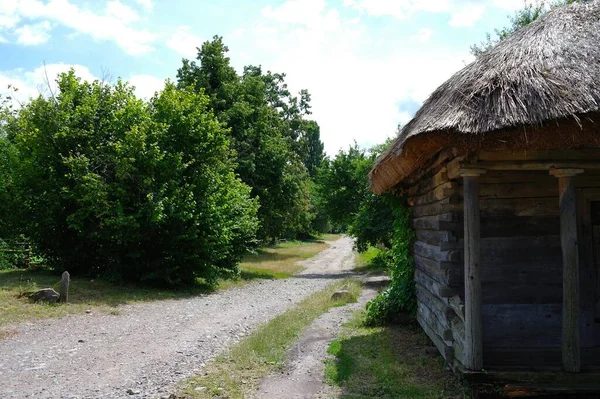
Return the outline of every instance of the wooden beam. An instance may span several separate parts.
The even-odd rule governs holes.
[[[483,343],[482,332],[483,328],[482,313],[481,269],[480,258],[480,220],[479,197],[479,184],[478,177],[486,170],[463,167],[459,171],[463,179],[464,221],[464,264],[465,270],[464,274],[465,288],[465,325],[464,358],[464,366],[470,370],[483,370]]]
[[[550,174],[558,178],[559,187],[561,242],[563,263],[563,300],[562,323],[562,361],[563,369],[568,372],[579,372],[581,369],[579,333],[579,259],[577,239],[577,209],[576,192],[573,177],[584,172],[580,169],[551,169]]]
[[[539,170],[546,171],[552,169],[600,169],[600,162],[594,161],[587,162],[585,161],[505,161],[489,162],[481,161],[476,164],[476,166],[487,170],[502,170],[525,171]]]

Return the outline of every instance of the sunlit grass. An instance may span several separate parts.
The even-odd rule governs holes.
[[[25,321],[83,313],[88,310],[98,313],[119,314],[114,310],[116,306],[130,303],[191,297],[240,286],[257,279],[280,279],[289,277],[303,269],[295,262],[309,258],[330,247],[324,241],[292,241],[259,250],[256,254],[246,256],[240,266],[240,276],[235,279],[219,281],[218,286],[209,286],[200,279],[195,285],[176,289],[162,289],[153,287],[129,284],[117,284],[98,279],[83,278],[72,276],[69,293],[69,304],[64,305],[37,303],[32,303],[28,299],[19,297],[23,292],[41,288],[53,288],[58,292],[60,285],[60,275],[44,271],[12,270],[0,270],[0,327]],[[0,331],[0,339],[7,334]]]
[[[349,279],[332,284],[324,290],[312,295],[293,308],[260,327],[251,335],[234,346],[229,353],[220,356],[206,366],[202,374],[187,380],[183,383],[179,397],[196,399],[220,397],[234,398],[243,398],[258,387],[260,379],[283,367],[288,349],[299,337],[305,327],[330,308],[334,306],[341,306],[347,302],[332,301],[331,294],[343,287],[351,292],[355,302],[361,290],[361,286],[357,281]]]

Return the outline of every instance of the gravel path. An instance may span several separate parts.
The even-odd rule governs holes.
[[[254,282],[243,287],[189,299],[160,301],[119,307],[120,315],[80,315],[19,325],[17,334],[0,341],[0,398],[145,398],[168,397],[177,382],[199,372],[206,362],[252,331],[256,326],[282,313],[312,293],[322,289],[334,279],[345,277],[353,265],[352,240],[343,237],[315,257],[303,262],[306,268],[301,274],[290,279]]]
[[[327,352],[330,343],[342,333],[343,324],[350,320],[356,311],[363,309],[368,301],[374,298],[378,292],[376,283],[386,279],[378,278],[366,278],[363,291],[357,302],[341,307],[332,308],[308,326],[301,337],[288,352],[285,368],[282,372],[268,376],[262,380],[259,388],[253,396],[254,399],[307,399],[340,397],[338,388],[328,386],[324,379],[324,363],[326,358],[330,357]]]

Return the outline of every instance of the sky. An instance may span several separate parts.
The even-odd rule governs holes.
[[[83,80],[123,78],[135,86],[138,97],[149,98],[163,86],[165,79],[174,80],[183,58],[193,59],[202,43],[216,35],[223,36],[233,65],[241,72],[244,65],[262,65],[264,70],[284,72],[291,91],[306,89],[312,94],[313,117],[321,127],[321,137],[327,153],[332,155],[356,142],[365,148],[395,136],[398,124],[406,123],[436,87],[473,60],[470,45],[484,41],[486,33],[507,25],[509,16],[524,5],[524,0],[89,0],[0,0],[0,94],[11,95],[23,103],[32,96],[47,92],[47,80],[53,81],[58,73],[73,68]],[[15,94],[9,86],[20,89]]]

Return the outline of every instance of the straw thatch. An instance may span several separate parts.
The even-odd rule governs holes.
[[[596,112],[600,111],[600,0],[596,0],[559,8],[549,12],[538,20],[519,30],[450,78],[433,93],[411,121],[402,129],[393,145],[379,158],[370,175],[373,191],[380,193],[386,191],[420,167],[422,162],[453,141],[446,138],[452,134],[460,141],[479,140],[490,133],[523,126],[530,128],[541,126],[549,121]],[[419,134],[428,136],[427,141],[422,136],[418,147],[410,144]],[[441,140],[435,139],[438,135],[445,138]]]

